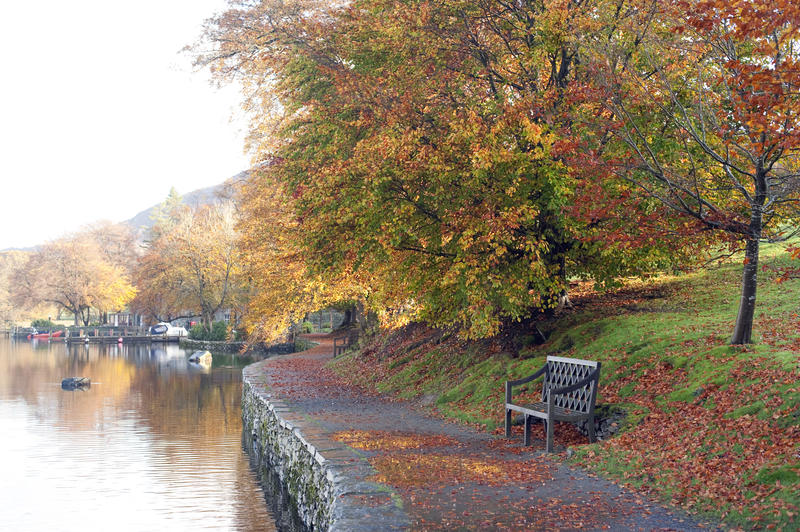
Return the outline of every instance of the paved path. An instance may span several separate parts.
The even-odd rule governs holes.
[[[543,441],[524,449],[520,437],[509,440],[483,433],[424,414],[408,403],[368,394],[349,387],[324,366],[332,357],[332,336],[308,335],[318,346],[305,352],[271,358],[261,362],[255,368],[272,395],[280,399],[298,416],[305,420],[303,434],[324,456],[353,463],[350,473],[354,482],[375,481],[391,487],[384,493],[374,491],[358,496],[364,508],[364,523],[369,530],[370,507],[379,513],[391,498],[399,498],[413,530],[707,530],[715,525],[703,525],[682,513],[668,510],[614,484],[566,466],[548,457],[543,451]]]

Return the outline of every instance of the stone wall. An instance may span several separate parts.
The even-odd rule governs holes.
[[[290,503],[304,525],[313,530],[325,530],[329,528],[334,501],[332,482],[328,479],[324,461],[314,447],[308,443],[294,427],[280,417],[281,405],[276,405],[255,391],[246,381],[243,385],[243,396],[242,401],[244,440],[248,451],[258,468],[263,469],[262,476],[268,475],[270,471],[276,473],[288,494]]]
[[[237,353],[241,351],[246,344],[242,342],[205,341],[182,338],[180,342],[181,347],[200,350],[206,350],[216,352]],[[249,351],[264,355],[283,354],[289,354],[295,352],[295,343],[281,343],[277,344],[266,345],[260,344],[252,346]]]
[[[276,474],[285,491],[292,510],[307,529],[337,532],[384,531],[405,530],[409,529],[409,520],[394,494],[384,486],[378,485],[368,479],[375,473],[366,461],[351,449],[327,439],[324,430],[306,416],[293,410],[279,398],[273,397],[263,382],[264,365],[270,363],[269,359],[247,366],[243,372],[242,412],[243,418],[243,442],[262,478]]]

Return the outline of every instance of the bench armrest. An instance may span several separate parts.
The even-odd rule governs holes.
[[[527,383],[537,378],[543,374],[547,371],[547,364],[533,374],[518,380],[511,381],[507,381],[507,385],[508,384],[512,386],[515,386]]]
[[[506,397],[506,403],[510,403],[512,398],[512,387],[515,386],[525,384],[532,381],[547,372],[547,364],[533,374],[528,376],[521,379],[510,381],[506,381],[505,385]]]
[[[593,371],[588,376],[573,384],[562,388],[555,389],[551,389],[549,392],[550,395],[563,395],[571,392],[583,387],[587,385],[594,380],[599,380],[599,367]]]

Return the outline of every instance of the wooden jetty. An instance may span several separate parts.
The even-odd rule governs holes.
[[[180,337],[153,336],[145,335],[143,336],[74,336],[66,338],[61,337],[57,338],[51,338],[50,341],[55,342],[66,342],[67,344],[96,343],[110,344],[123,343],[144,343],[149,342],[160,343],[179,342]]]
[[[67,329],[67,333],[56,337],[35,338],[40,342],[64,342],[68,344],[83,344],[87,343],[96,344],[139,343],[178,343],[181,338],[177,336],[155,335],[148,334],[148,328],[140,327],[115,327],[100,326],[81,328],[76,331]],[[30,331],[21,332],[15,331],[11,334],[20,339],[26,339]]]

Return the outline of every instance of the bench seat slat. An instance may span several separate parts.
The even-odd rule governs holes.
[[[506,403],[506,408],[515,411],[542,419],[548,419],[547,408],[547,403],[539,402],[528,405],[519,405],[511,403]],[[590,414],[569,410],[558,406],[554,406],[553,419],[561,421],[577,421],[588,418]]]

